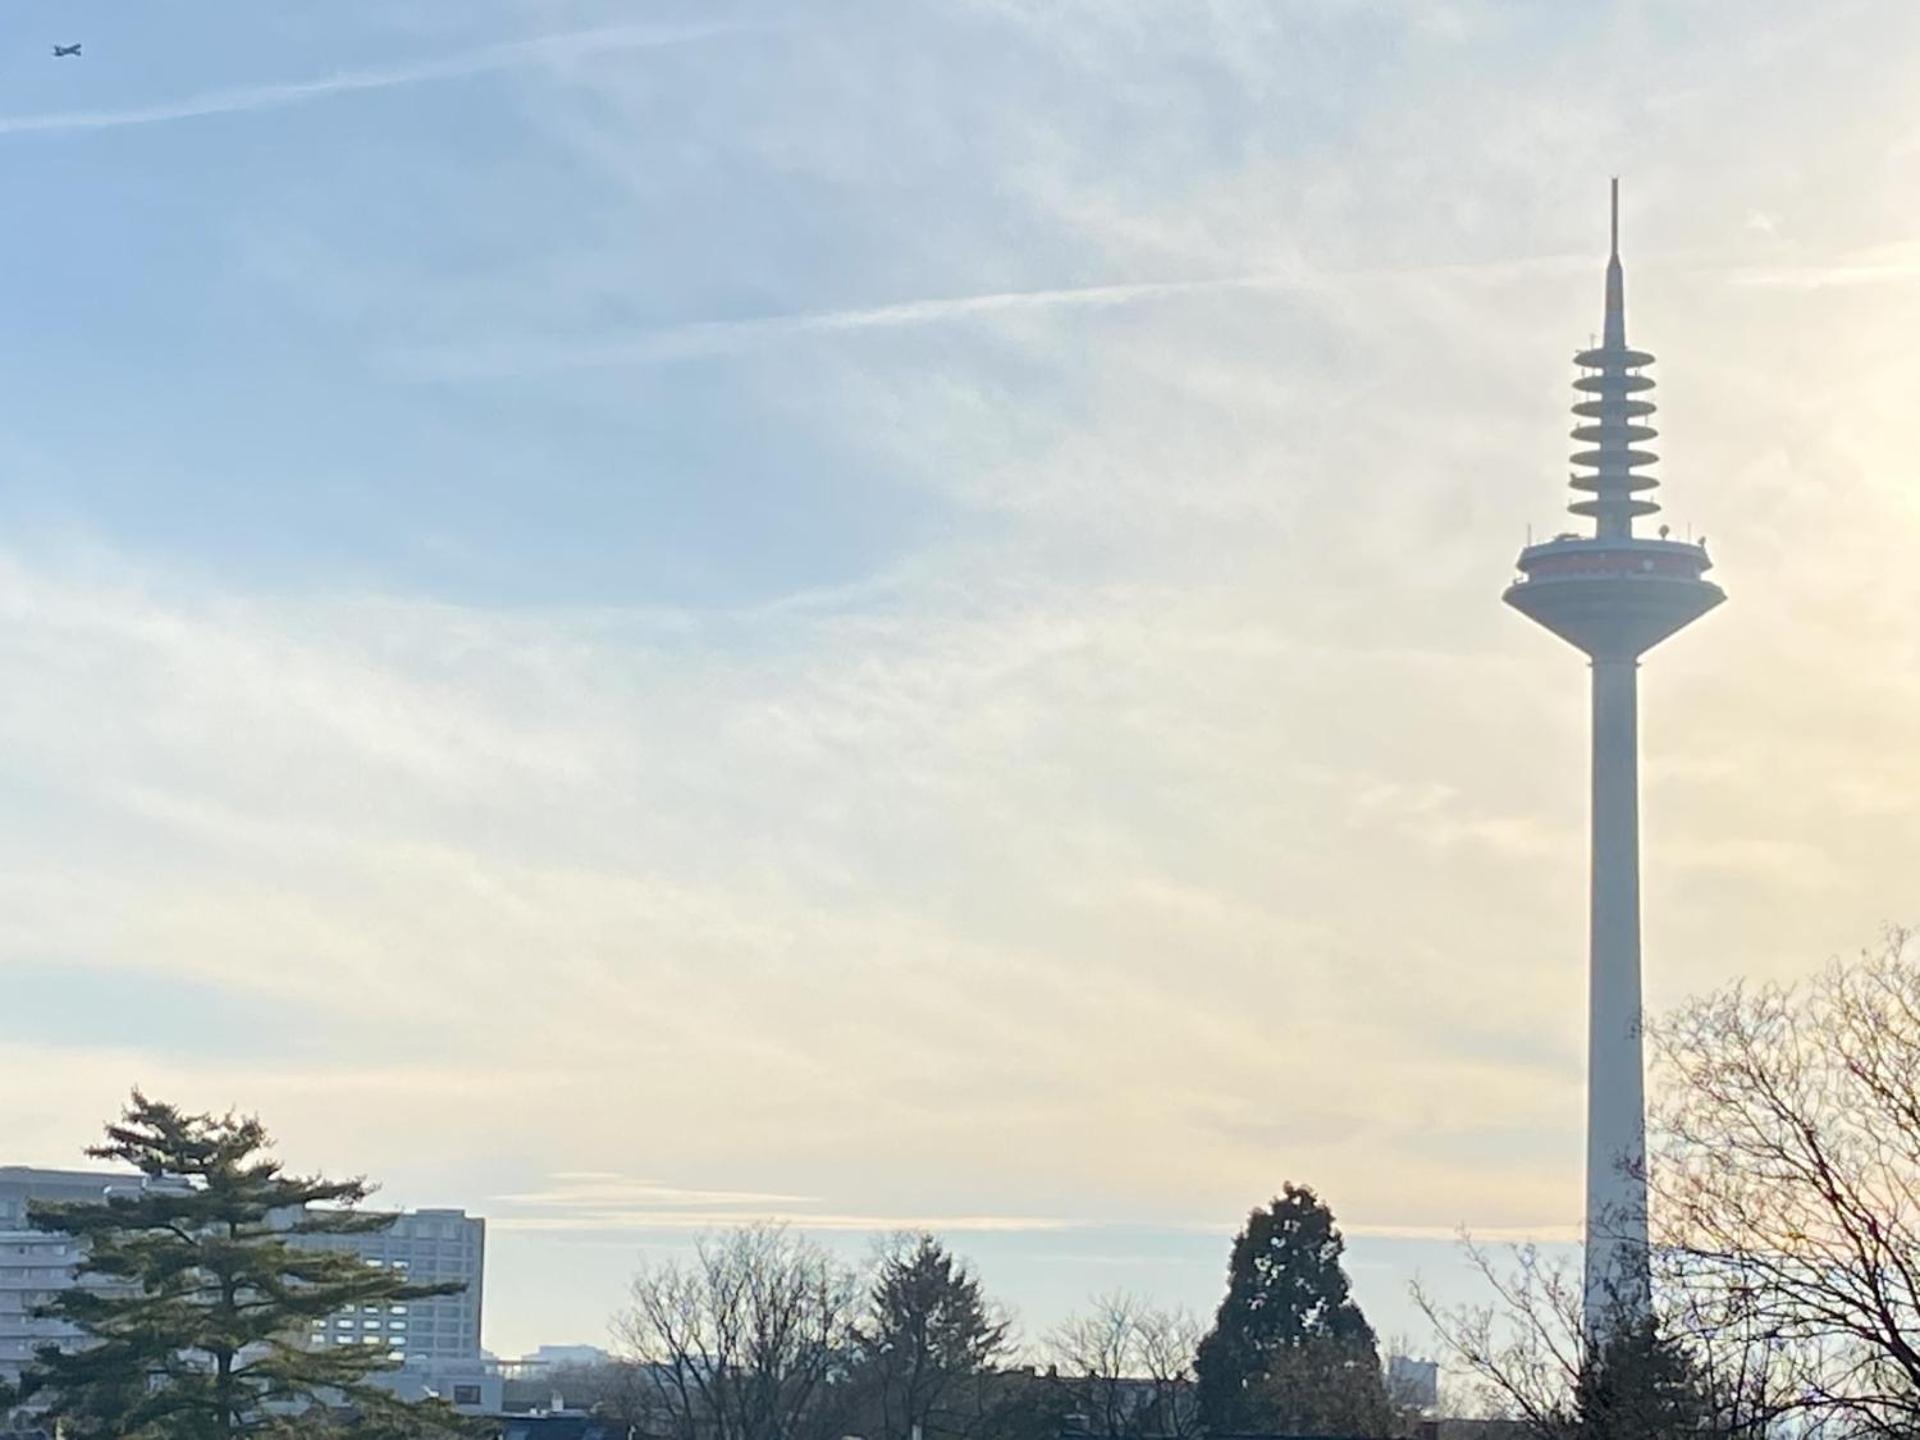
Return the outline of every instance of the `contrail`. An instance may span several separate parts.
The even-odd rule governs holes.
[[[411,65],[345,71],[314,80],[265,84],[210,92],[144,107],[11,116],[0,115],[0,135],[72,133],[165,123],[203,117],[288,107],[338,95],[454,79],[578,57],[683,44],[745,30],[740,24],[670,27],[633,25],[597,28],[493,45]]]
[[[1075,308],[1100,309],[1208,293],[1306,290],[1371,278],[1382,283],[1438,276],[1489,276],[1562,271],[1585,258],[1554,254],[1484,262],[1317,271],[1306,266],[1206,278],[1055,287],[912,300],[873,306],[666,325],[607,340],[520,340],[483,344],[452,344],[409,349],[389,354],[388,363],[406,378],[458,380],[640,366],[743,353],[764,344],[811,335],[929,325],[1009,313]]]
[[[397,357],[401,370],[419,377],[458,379],[640,365],[735,353],[762,343],[800,335],[915,326],[1003,313],[1064,308],[1108,308],[1157,299],[1213,292],[1297,288],[1304,280],[1297,274],[1261,273],[1208,279],[1091,285],[916,300],[870,307],[680,324],[646,331],[616,341],[575,343],[529,341],[489,347],[451,346],[411,351]]]

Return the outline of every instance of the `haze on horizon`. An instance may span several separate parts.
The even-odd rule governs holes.
[[[1920,381],[1920,12],[1899,4],[1499,5],[1219,1],[334,0],[323,12],[203,0],[190,7],[0,17],[0,152],[13,219],[0,241],[0,1083],[19,1096],[0,1162],[72,1165],[134,1081],[183,1104],[259,1111],[294,1165],[371,1174],[397,1203],[463,1205],[490,1218],[489,1347],[597,1339],[635,1259],[710,1224],[775,1212],[853,1244],[900,1225],[940,1228],[1034,1328],[1114,1284],[1210,1307],[1237,1222],[1288,1178],[1317,1186],[1356,1241],[1361,1300],[1390,1334],[1414,1265],[1446,1266],[1452,1231],[1566,1237],[1578,1221],[1585,966],[1585,688],[1577,659],[1497,603],[1525,531],[1563,529],[1571,353],[1599,325],[1607,175],[1621,174],[1631,334],[1660,356],[1662,519],[1705,533],[1734,602],[1664,650],[1641,681],[1647,982],[1653,1008],[1732,978],[1800,975],[1903,919],[1920,822],[1920,510],[1909,399]],[[51,39],[85,38],[84,64],[47,62]]]

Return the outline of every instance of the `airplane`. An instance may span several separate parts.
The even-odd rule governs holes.
[[[56,44],[53,48],[53,58],[79,57],[82,55],[82,44],[63,46]]]

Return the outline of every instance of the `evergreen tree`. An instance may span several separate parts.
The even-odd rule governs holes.
[[[381,1231],[392,1218],[354,1210],[370,1191],[364,1181],[290,1177],[267,1153],[270,1140],[257,1119],[187,1114],[135,1092],[121,1120],[88,1155],[132,1165],[152,1181],[137,1194],[31,1208],[31,1225],[79,1240],[82,1254],[75,1287],[60,1292],[37,1313],[77,1326],[83,1343],[69,1353],[50,1346],[40,1352],[24,1387],[57,1417],[67,1435],[125,1440],[223,1440],[258,1434],[324,1433],[338,1424],[328,1407],[345,1406],[379,1416],[382,1434],[454,1434],[463,1424],[443,1405],[401,1406],[367,1379],[392,1364],[385,1342],[310,1345],[311,1328],[338,1312],[458,1292],[459,1284],[417,1285],[346,1250],[305,1248],[300,1239]]]
[[[917,1428],[926,1436],[971,1432],[980,1410],[980,1395],[970,1386],[1005,1353],[1009,1325],[992,1313],[977,1277],[931,1234],[900,1238],[882,1257],[867,1297],[868,1314],[856,1337],[860,1369],[878,1425],[877,1440],[906,1440]]]
[[[1621,1330],[1589,1357],[1575,1384],[1571,1440],[1694,1440],[1726,1432],[1697,1367],[1685,1350],[1649,1322]]]
[[[1373,1331],[1352,1299],[1341,1261],[1345,1245],[1331,1212],[1310,1189],[1287,1184],[1270,1206],[1255,1210],[1234,1243],[1226,1292],[1211,1331],[1201,1340],[1196,1357],[1198,1407],[1203,1427],[1216,1434],[1257,1432],[1359,1434],[1384,1434],[1392,1419]]]

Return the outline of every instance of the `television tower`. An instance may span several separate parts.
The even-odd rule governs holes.
[[[1584,1303],[1583,1322],[1590,1347],[1652,1313],[1647,1229],[1638,836],[1637,675],[1638,657],[1723,601],[1723,591],[1701,577],[1711,567],[1704,544],[1636,535],[1634,522],[1659,510],[1645,495],[1660,483],[1644,471],[1658,456],[1638,447],[1657,433],[1647,422],[1657,407],[1646,397],[1655,382],[1643,372],[1655,357],[1626,345],[1623,271],[1618,252],[1618,179],[1612,182],[1611,253],[1606,267],[1603,343],[1576,354],[1576,414],[1572,513],[1594,520],[1592,535],[1563,534],[1523,549],[1504,601],[1589,656],[1592,673],[1590,968]]]

